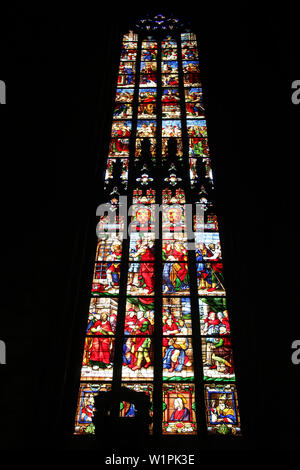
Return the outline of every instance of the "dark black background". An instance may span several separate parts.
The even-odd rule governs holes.
[[[96,205],[101,202],[103,170],[110,130],[122,29],[147,9],[112,5],[102,9],[59,9],[51,14],[44,8],[11,7],[4,16],[0,37],[0,77],[7,85],[7,105],[0,107],[1,139],[1,291],[0,338],[7,344],[7,364],[0,366],[1,390],[0,449],[68,449],[63,427],[72,414],[64,399],[63,391],[68,390],[81,350],[77,345],[85,324],[94,242],[94,220]],[[299,311],[298,144],[300,107],[291,103],[291,83],[300,77],[299,64],[298,17],[294,4],[274,5],[249,3],[211,4],[168,9],[190,23],[192,28],[200,37],[200,61],[206,107],[209,140],[213,161],[234,346],[244,437],[234,445],[234,449],[280,449],[288,451],[295,449],[299,439],[300,410],[299,405],[300,367],[291,363],[291,343],[300,337]],[[210,443],[208,449],[219,450],[218,444]],[[166,9],[157,8],[153,13],[169,13]]]

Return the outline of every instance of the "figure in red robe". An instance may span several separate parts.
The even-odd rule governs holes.
[[[110,363],[111,347],[112,339],[107,336],[114,335],[110,324],[108,320],[108,316],[105,312],[101,315],[101,319],[96,321],[90,330],[91,333],[95,335],[93,339],[92,348],[91,346],[90,363],[94,366],[100,366],[106,365],[107,367]],[[99,336],[104,335],[106,336]]]

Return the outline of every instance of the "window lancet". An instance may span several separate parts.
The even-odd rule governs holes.
[[[110,141],[103,181],[107,199],[110,203],[110,213],[99,218],[98,237],[81,371],[81,377],[74,431],[76,435],[94,434],[95,430],[93,419],[95,396],[102,392],[110,392],[124,387],[145,394],[150,401],[150,419],[149,432],[158,435],[194,435],[198,433],[239,435],[241,431],[229,315],[226,300],[226,281],[223,270],[222,252],[214,196],[214,186],[199,63],[200,54],[196,34],[186,31],[179,19],[158,16],[140,19],[135,32],[124,33],[117,80]],[[134,403],[120,401],[119,418],[128,419],[136,414]],[[127,196],[125,214],[119,207],[120,196]],[[206,429],[200,428],[205,421]]]

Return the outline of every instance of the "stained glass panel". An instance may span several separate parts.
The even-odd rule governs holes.
[[[199,303],[200,321],[201,331],[201,335],[206,335],[210,336],[217,335],[226,335],[230,334],[230,327],[226,302],[226,298],[215,297],[200,297],[198,301]]]
[[[95,426],[93,422],[93,418],[95,410],[95,406],[94,401],[96,396],[100,393],[107,392],[111,391],[111,384],[103,383],[84,383],[80,385],[78,398],[76,415],[75,420],[75,425],[74,434],[95,434]]]
[[[224,279],[223,272],[223,264],[219,262],[204,263],[197,255],[196,259],[197,273],[197,279],[198,291],[200,295],[225,295]]]
[[[189,155],[192,156],[197,157],[204,156],[202,157],[207,157],[210,155],[207,140],[208,139],[203,137],[197,136],[199,137],[193,137],[189,138]],[[193,129],[191,128],[190,127],[190,131],[191,135],[193,133]]]
[[[179,83],[179,79],[178,75],[173,73],[174,74],[163,74],[162,77],[162,86],[165,87],[178,87]]]
[[[123,121],[119,120],[121,121],[113,121],[112,126],[112,137],[129,137],[131,132],[132,124],[132,122],[130,121]]]
[[[113,118],[116,119],[127,119],[132,117],[132,106],[128,103],[117,103],[115,106],[113,114]]]
[[[229,381],[235,381],[234,365],[233,360],[233,353],[230,338],[226,336],[218,337],[211,337],[207,336],[202,339],[202,351],[203,373],[205,382],[214,381],[224,382]],[[220,324],[219,329],[220,333],[223,334],[227,332],[225,325]]]
[[[180,137],[181,135],[181,121],[179,120],[163,120],[162,123],[162,136],[165,137]]]
[[[109,153],[108,157],[129,157],[129,139],[111,139],[110,144]]]
[[[81,380],[112,380],[113,374],[113,365],[114,355],[115,339],[112,335],[111,326],[107,324],[101,328],[106,330],[106,335],[102,336],[103,333],[99,333],[92,336],[87,336],[85,340],[84,351],[81,372]]]
[[[120,102],[131,103],[133,100],[134,89],[132,88],[129,89],[117,88],[116,93],[115,101],[118,102]]]
[[[207,427],[208,432],[212,434],[224,434],[233,435],[240,434],[241,431],[240,426],[240,419],[239,415],[237,394],[235,385],[217,385],[213,384],[211,385],[206,385],[205,388],[206,413]]]
[[[207,135],[206,120],[202,119],[197,120],[196,118],[195,120],[191,120],[187,121],[187,128],[189,136],[194,137],[206,137]]]
[[[189,285],[189,281],[188,264],[185,262],[164,262],[163,265],[162,282],[163,280],[162,291],[164,295],[168,294],[177,295],[190,295]]]
[[[191,309],[190,298],[186,297],[173,297],[169,296],[167,297],[163,297],[162,319],[163,327],[163,335],[174,335],[179,336],[192,334]],[[167,344],[162,344],[165,346]]]
[[[150,102],[147,103],[139,104],[138,109],[138,119],[143,119],[143,118],[147,119],[151,118],[150,119],[156,118],[156,114],[157,110],[156,107],[156,103]]]
[[[154,120],[142,120],[137,122],[137,137],[155,137],[156,131],[156,121]]]
[[[153,260],[154,255],[153,255],[155,240],[155,235],[150,233],[144,234],[133,233],[130,238],[129,255],[129,261],[140,261],[143,255],[143,261],[149,261]]]
[[[153,341],[151,337],[147,336],[127,336],[123,345],[123,355],[122,378],[123,381],[129,381],[152,380],[154,372],[153,367]]]
[[[154,272],[154,263],[148,262],[139,262],[135,263],[129,263],[128,271],[127,288],[127,295],[154,295],[154,281],[155,277]],[[146,256],[149,257],[148,253],[140,257],[143,258]],[[136,279],[136,282],[134,283],[133,279]]]
[[[174,384],[163,384],[163,434],[196,434],[196,416],[195,412],[196,408],[195,397],[195,388],[193,384]]]
[[[193,354],[192,349],[191,338],[179,335],[173,335],[168,337],[164,335],[163,340],[162,354],[163,360],[163,380],[173,382],[185,382],[194,380]],[[184,324],[178,325],[182,333],[188,331]]]
[[[93,281],[92,288],[92,295],[109,294],[113,295],[117,295],[119,292],[120,265],[120,263],[116,262],[107,262],[101,263],[97,262],[95,265]]]
[[[124,328],[124,332],[125,336],[132,335],[152,335],[154,331],[154,301],[153,297],[127,297],[126,304],[125,324]]]
[[[104,297],[100,298],[92,298],[90,302],[90,306],[87,326],[86,333],[89,336],[97,334],[115,333],[116,329],[117,318],[118,304],[117,299],[108,297]]]

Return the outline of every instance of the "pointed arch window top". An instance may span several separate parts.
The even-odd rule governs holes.
[[[182,21],[173,15],[167,16],[162,14],[158,14],[154,16],[147,15],[139,20],[136,24],[137,30],[142,31],[169,31],[171,32],[175,30],[179,30],[188,27]]]

